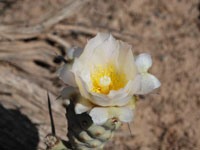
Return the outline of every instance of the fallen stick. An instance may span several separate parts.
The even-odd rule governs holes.
[[[59,22],[64,19],[73,15],[85,4],[91,0],[73,0],[69,3],[68,3],[58,10],[57,10],[51,14],[50,14],[48,18],[43,19],[43,21],[38,23],[34,25],[29,25],[21,27],[10,25],[11,26],[5,25],[0,25],[0,40],[7,38],[12,40],[17,39],[22,39],[34,37],[42,32],[43,32]]]
[[[99,32],[109,32],[116,37],[124,40],[131,41],[135,40],[139,41],[141,38],[138,36],[126,33],[121,32],[114,29],[112,29],[101,27],[91,27],[84,25],[69,25],[71,24],[65,25],[61,24],[57,24],[54,29],[58,31],[60,30],[65,34],[70,32],[71,31],[78,33],[88,34],[93,36],[97,34]]]

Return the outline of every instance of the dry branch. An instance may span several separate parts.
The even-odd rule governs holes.
[[[9,25],[0,25],[0,40],[3,39],[11,39],[11,40],[15,39],[19,39],[30,38],[35,36],[48,29],[62,20],[75,14],[80,8],[90,0],[72,0],[71,2],[66,4],[61,8],[50,14],[48,18],[45,19],[41,22],[34,25],[30,25],[22,27],[12,26],[14,25],[7,26]]]
[[[67,41],[56,35],[52,34],[51,35],[50,33],[46,35],[45,38],[49,39],[53,41],[54,41],[62,46],[66,49],[69,49],[71,46],[71,44],[67,42]]]
[[[66,25],[60,24],[58,24],[55,26],[55,30],[61,30],[63,34],[64,33],[67,33],[65,32],[69,33],[71,31],[78,33],[88,34],[93,36],[97,34],[99,32],[106,32],[110,33],[109,32],[116,37],[124,40],[129,41],[137,40],[137,41],[141,39],[139,36],[134,35],[126,33],[124,33],[114,29],[111,29],[103,27],[91,27],[84,25],[69,25],[71,24]]]

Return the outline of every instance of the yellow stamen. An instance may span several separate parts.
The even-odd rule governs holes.
[[[127,83],[126,76],[124,72],[120,72],[114,65],[110,64],[108,65],[103,66],[99,65],[94,67],[91,72],[91,78],[93,86],[91,90],[93,92],[105,94],[107,94],[111,91],[109,90],[118,90],[122,88],[124,88]]]

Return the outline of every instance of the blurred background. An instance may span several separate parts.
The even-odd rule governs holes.
[[[54,100],[65,85],[57,77],[55,73],[62,63],[55,54],[66,56],[66,51],[73,46],[78,46],[84,48],[87,41],[101,31],[102,32],[112,33],[117,39],[120,39],[132,45],[135,56],[141,53],[151,53],[153,60],[153,65],[150,71],[161,81],[162,85],[158,92],[160,93],[140,97],[135,113],[134,121],[130,124],[132,135],[130,134],[127,124],[123,124],[121,128],[116,134],[112,141],[108,142],[105,148],[107,150],[200,150],[200,32],[200,2],[196,0],[93,0],[0,0],[0,150],[44,150],[45,146],[43,142],[45,136],[51,132],[47,106],[47,98],[46,94],[48,89],[51,98],[57,135],[63,139],[67,139],[67,122],[65,116],[65,111],[59,102]]]

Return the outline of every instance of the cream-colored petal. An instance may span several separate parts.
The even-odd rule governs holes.
[[[119,42],[119,53],[118,58],[116,64],[119,69],[120,70],[126,74],[127,81],[128,80],[133,80],[137,72],[137,68],[134,61],[133,60],[132,46],[124,42],[120,41]]]
[[[132,96],[127,96],[127,94],[121,93],[123,94],[119,96],[121,97],[116,99],[118,100],[112,99],[107,95],[98,93],[91,93],[91,96],[90,101],[95,104],[101,106],[122,106],[126,104],[127,104],[127,103],[131,97]]]
[[[100,107],[96,107],[92,109],[89,114],[91,117],[94,123],[98,125],[102,125],[103,124],[107,121],[108,117],[108,112],[106,108]]]
[[[111,62],[115,62],[114,61],[117,57],[118,56],[119,42],[110,34],[109,38],[106,40],[92,51],[94,52],[91,54],[90,63],[92,63],[94,65],[103,65]]]
[[[91,64],[87,64],[85,66],[79,59],[75,59],[72,69],[72,71],[74,74],[78,74],[86,84],[87,86],[91,86],[90,70],[89,65]]]
[[[119,90],[111,90],[109,94],[108,93],[108,97],[112,100],[112,105],[115,106],[122,106],[128,103],[129,100],[132,96],[134,92],[133,89],[134,91],[134,82],[130,80],[126,85],[125,87]]]
[[[95,37],[89,40],[81,56],[80,55],[80,59],[84,59],[91,55],[92,54],[93,54],[94,49],[104,42],[106,40],[109,38],[110,34],[104,33],[98,33]]]
[[[86,67],[81,63],[80,59],[77,58],[76,57],[72,66],[72,71],[74,74],[78,72],[79,74],[83,69],[84,71],[84,67]]]
[[[89,100],[82,97],[80,97],[76,103],[75,106],[75,110],[76,114],[81,114],[90,110],[91,109],[93,109],[91,108],[95,106],[91,103],[89,102],[91,101],[87,101]]]
[[[95,104],[102,106],[123,106],[127,104],[128,102],[132,97],[134,93],[136,93],[140,87],[140,80],[135,80],[137,81],[129,81],[125,87],[119,90],[111,90],[109,94],[107,95],[99,93],[94,93],[89,91],[91,95],[90,101]]]
[[[72,71],[71,72],[72,66],[71,64],[64,64],[57,72],[58,77],[65,83],[71,86],[76,87],[77,85],[75,81],[75,77]]]
[[[115,106],[123,106],[128,103],[128,102],[132,97],[140,88],[140,80],[138,80],[138,76],[136,76],[134,81],[130,80],[125,87],[119,90],[115,91],[114,90],[110,91],[109,95],[108,95],[112,101],[113,102],[112,105]]]
[[[108,107],[106,108],[109,116],[108,115],[108,119],[112,118],[116,118],[123,122],[131,122],[133,119],[133,112],[130,108],[126,107]]]
[[[87,70],[89,71],[92,69],[94,65],[105,63],[105,59],[109,59],[111,58],[110,55],[106,57],[105,56],[109,54],[112,54],[113,49],[115,49],[115,47],[109,50],[107,49],[110,47],[116,46],[114,45],[116,44],[112,44],[115,40],[110,34],[98,33],[97,36],[96,36],[90,40],[88,42],[81,56],[77,59],[75,59],[75,61],[73,65],[73,72],[78,71],[79,71],[80,74],[83,70]]]
[[[80,76],[76,73],[75,75],[76,77],[76,82],[78,86],[80,92],[83,97],[87,99],[91,99],[90,94],[88,91],[89,91],[88,88],[87,84],[86,84]]]
[[[70,99],[71,95],[75,93],[76,91],[77,93],[77,89],[71,86],[67,86],[69,87],[65,87],[61,92],[61,97],[64,99]]]
[[[91,96],[90,101],[95,104],[101,106],[112,106],[112,99],[110,99],[107,95],[99,93],[90,92]]]
[[[130,109],[126,107],[121,107],[119,113],[120,111],[119,116],[119,120],[123,122],[127,122],[127,123],[132,121],[134,116],[134,114],[133,110]]]
[[[83,49],[77,46],[75,46],[67,50],[67,54],[68,58],[72,59],[77,58],[82,54],[83,50]]]
[[[152,65],[152,59],[150,54],[144,53],[139,55],[135,58],[135,62],[139,72],[142,73],[144,73],[148,71],[148,70]]]
[[[155,89],[159,87],[160,87],[161,84],[157,78],[151,74],[147,73],[139,75],[140,77],[140,89],[135,93],[138,94],[147,94],[151,92]]]
[[[103,94],[99,93],[90,92],[88,88],[88,92],[90,93],[90,101],[95,104],[101,106],[121,106],[125,105],[132,96],[133,95],[131,90],[133,89],[133,85],[134,85],[132,81],[130,81],[126,86],[126,87],[116,91],[112,90],[110,92],[108,95]]]

